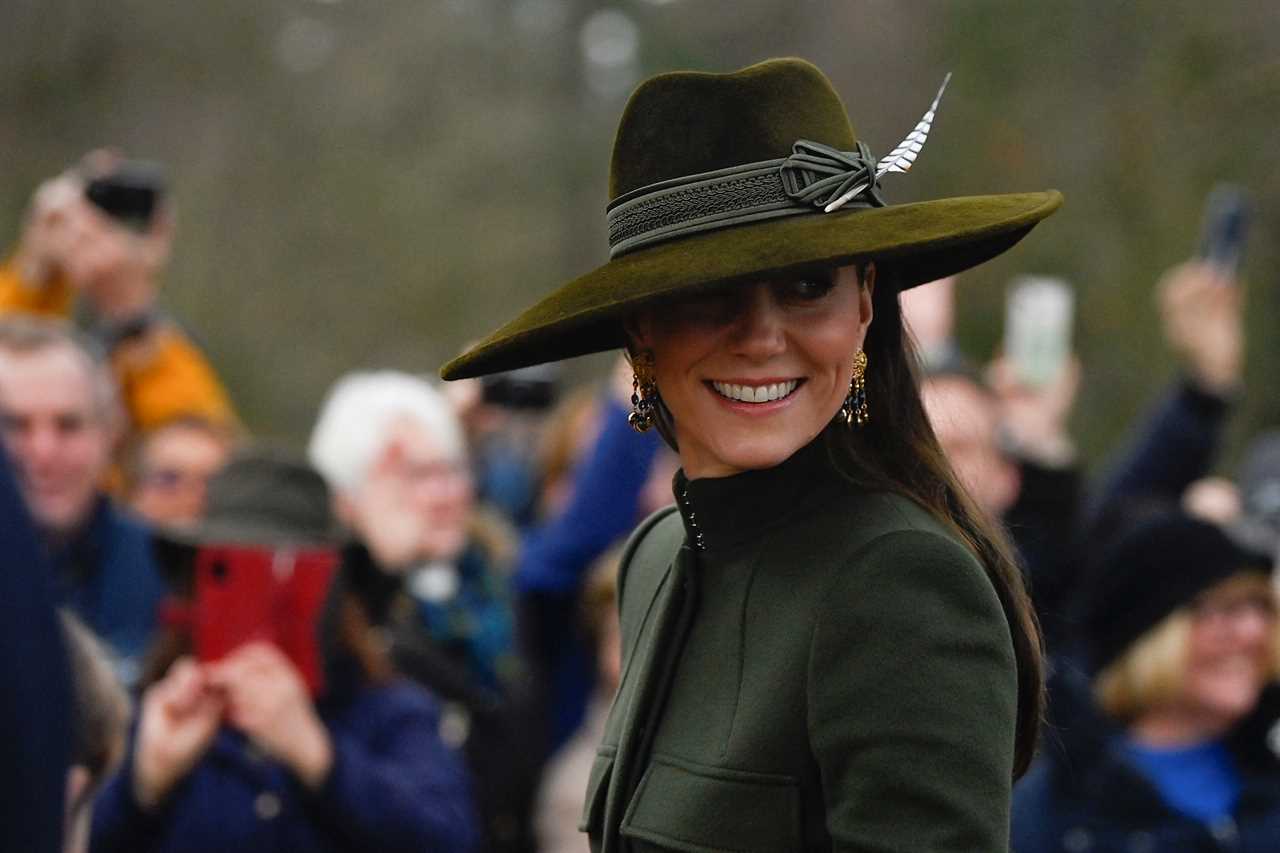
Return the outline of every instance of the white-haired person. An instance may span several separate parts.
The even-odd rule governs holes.
[[[1214,524],[1171,511],[1138,521],[1109,545],[1089,583],[1081,588],[1078,623],[1083,635],[1083,672],[1060,672],[1050,684],[1054,722],[1053,742],[1015,791],[1011,840],[1017,853],[1156,851],[1275,851],[1280,837],[1280,763],[1273,684],[1280,673],[1280,630],[1269,556],[1238,544]]]
[[[503,522],[477,505],[463,431],[449,401],[425,380],[399,371],[354,372],[340,379],[327,394],[309,443],[309,458],[332,488],[337,518],[353,532],[356,543],[344,550],[340,582],[364,601],[375,623],[385,627],[393,660],[401,671],[433,691],[445,702],[445,735],[464,751],[472,773],[487,851],[531,849],[529,813],[542,757],[543,723],[519,649],[509,575],[516,539]]]

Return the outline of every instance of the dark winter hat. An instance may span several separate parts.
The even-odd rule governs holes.
[[[1120,657],[1138,639],[1174,611],[1194,600],[1199,594],[1242,571],[1271,572],[1269,556],[1239,544],[1216,525],[1179,513],[1172,512],[1149,518],[1115,540],[1099,562],[1095,572],[1080,594],[1080,622],[1084,634],[1089,672],[1094,676]]]
[[[774,59],[728,74],[677,72],[649,78],[635,90],[620,120],[612,155],[608,208],[611,254],[609,262],[559,288],[441,369],[445,380],[476,376],[624,346],[623,317],[647,301],[711,285],[779,277],[874,257],[887,278],[903,288],[934,280],[984,262],[1008,249],[1062,204],[1058,191],[954,198],[890,205],[880,197],[879,180],[886,172],[906,170],[918,152],[935,114],[932,107],[912,134],[879,162],[858,138],[830,81],[815,66],[798,59]]]
[[[156,537],[157,552],[162,562],[170,566],[187,559],[198,548],[211,545],[241,545],[302,548],[333,546],[341,542],[341,531],[332,514],[329,490],[323,478],[303,460],[291,452],[277,448],[256,447],[240,451],[209,483],[205,519],[191,528],[165,530]]]

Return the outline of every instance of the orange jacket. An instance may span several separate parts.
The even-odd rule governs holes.
[[[238,423],[236,413],[224,388],[205,356],[176,324],[162,319],[149,327],[143,335],[120,345],[111,354],[111,363],[120,387],[121,398],[134,428],[145,431],[185,415],[200,417],[221,425],[234,426]],[[33,285],[25,282],[15,264],[11,261],[0,265],[0,316],[18,313],[50,317],[67,317],[72,310],[73,293],[65,281],[55,280],[45,285]]]

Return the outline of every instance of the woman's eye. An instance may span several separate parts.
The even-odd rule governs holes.
[[[783,284],[783,296],[796,301],[813,301],[821,298],[831,291],[833,284],[831,280],[820,277],[810,277],[787,282]]]

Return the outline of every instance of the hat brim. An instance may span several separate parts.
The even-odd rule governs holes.
[[[282,530],[275,526],[247,519],[232,521],[204,521],[189,527],[173,527],[159,528],[152,532],[151,539],[153,550],[162,563],[186,559],[190,554],[204,547],[225,546],[302,549],[340,547],[350,538],[345,531],[335,528],[328,531],[300,534]]]
[[[876,260],[901,290],[962,271],[1003,253],[1063,203],[1061,193],[1051,190],[1042,192],[964,197],[785,218],[703,233],[641,249],[611,261],[559,288],[443,367],[439,375],[446,380],[478,376],[622,347],[626,343],[621,319],[646,302],[704,286],[781,277],[798,270],[868,258]]]

